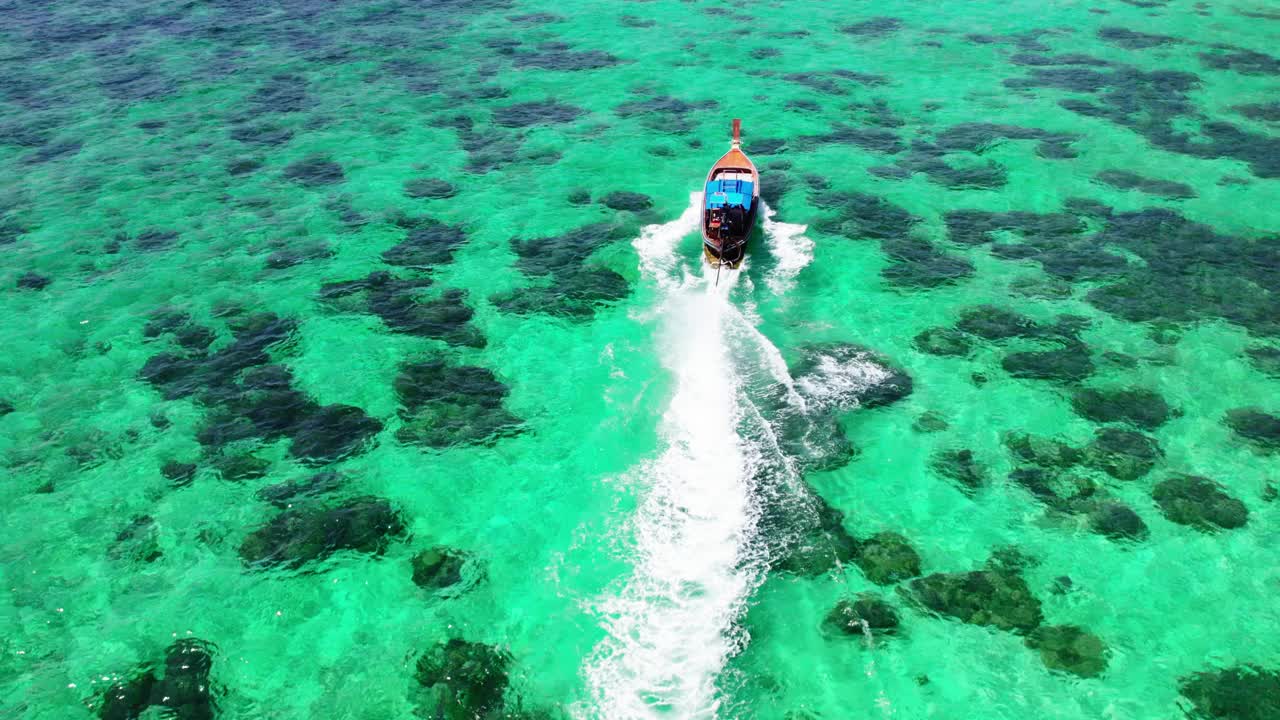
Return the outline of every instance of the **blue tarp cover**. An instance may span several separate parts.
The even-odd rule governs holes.
[[[738,206],[749,209],[752,203],[753,183],[748,181],[736,180],[714,180],[707,183],[705,194],[706,199],[705,208],[709,209],[730,206]]]

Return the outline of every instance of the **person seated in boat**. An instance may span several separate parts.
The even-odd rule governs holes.
[[[708,223],[709,230],[714,231],[718,231],[722,228],[724,220],[724,210],[721,208],[712,208],[709,214]]]
[[[740,206],[734,206],[726,209],[725,215],[723,220],[725,233],[731,237],[737,237],[743,234],[743,231],[746,226],[745,209]]]

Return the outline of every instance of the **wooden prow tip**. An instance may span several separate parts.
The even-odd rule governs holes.
[[[741,123],[740,119],[736,118],[732,122],[732,142],[735,147],[740,144],[740,133]]]

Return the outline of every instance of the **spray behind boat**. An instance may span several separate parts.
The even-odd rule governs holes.
[[[712,167],[707,176],[703,193],[701,230],[704,243],[704,253],[707,259],[717,270],[717,283],[719,270],[726,264],[732,269],[738,268],[745,256],[747,241],[755,224],[760,204],[759,191],[759,173],[755,165],[741,149],[740,118],[733,120],[731,148]]]

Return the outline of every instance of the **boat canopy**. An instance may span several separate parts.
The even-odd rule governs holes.
[[[749,209],[753,201],[753,183],[748,180],[734,179],[718,179],[707,182],[705,193],[705,208],[709,209],[736,206]]]

